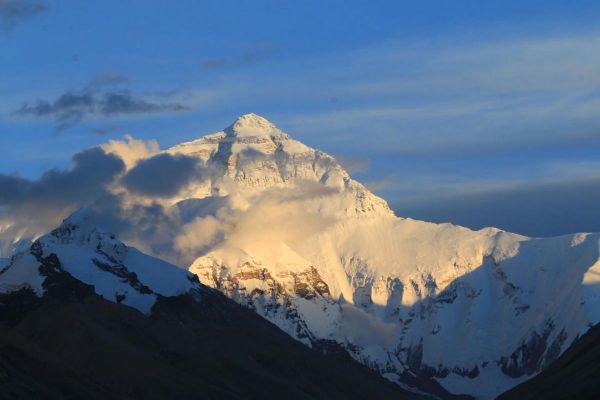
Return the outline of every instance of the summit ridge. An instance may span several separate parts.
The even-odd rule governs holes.
[[[282,132],[271,122],[263,117],[253,113],[249,113],[240,116],[224,131],[229,132],[237,136],[263,136],[268,135],[274,132]]]

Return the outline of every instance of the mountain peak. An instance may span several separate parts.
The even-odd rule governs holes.
[[[84,206],[80,208],[63,220],[61,226],[71,225],[78,226],[82,226],[90,224],[90,221],[92,217],[92,212],[89,208]]]
[[[270,121],[263,117],[253,113],[250,113],[239,116],[232,125],[225,129],[225,132],[232,136],[245,137],[269,137],[275,134],[281,134],[282,132]]]
[[[274,187],[304,187],[308,180],[331,188],[342,190],[344,199],[348,200],[343,207],[331,204],[337,211],[351,215],[367,213],[374,211],[389,215],[394,215],[383,199],[378,198],[349,176],[334,158],[323,152],[314,149],[293,138],[264,117],[252,113],[239,116],[232,125],[225,129],[189,142],[182,143],[165,151],[171,154],[179,154],[199,158],[203,164],[218,172],[200,184],[187,187],[193,192],[181,192],[186,197],[176,197],[182,201],[192,196],[198,198],[210,197],[215,195],[224,196],[235,192],[241,194],[255,194],[261,190]]]
[[[268,120],[266,118],[254,113],[248,113],[238,116],[233,125],[234,126],[244,127],[251,126],[269,126],[274,127],[274,124]]]

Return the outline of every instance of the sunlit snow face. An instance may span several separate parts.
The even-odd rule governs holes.
[[[35,237],[51,229],[78,207],[91,206],[98,215],[98,223],[115,232],[124,240],[151,254],[163,257],[181,266],[187,266],[195,257],[218,246],[266,248],[276,240],[282,243],[293,242],[318,234],[341,217],[376,212],[391,214],[385,203],[352,180],[333,158],[297,142],[262,117],[248,113],[223,131],[160,152],[156,141],[140,141],[129,136],[123,141],[112,140],[93,152],[94,157],[82,153],[74,157],[74,165],[70,170],[51,172],[38,181],[17,181],[20,185],[32,192],[19,203],[10,204],[1,215],[5,226],[4,235],[11,244],[17,236]],[[94,193],[71,188],[63,194],[43,190],[46,183],[67,182],[74,187],[94,185]],[[119,166],[102,174],[112,162]]]

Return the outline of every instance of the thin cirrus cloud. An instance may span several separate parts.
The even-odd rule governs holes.
[[[114,125],[110,124],[112,125],[106,125],[93,129],[93,132],[98,135],[106,135],[123,129],[123,126],[119,125]]]
[[[339,100],[334,104],[279,117],[285,127],[320,142],[317,146],[343,153],[362,154],[371,161],[369,171],[357,171],[360,180],[388,200],[398,215],[437,222],[450,222],[478,229],[490,225],[532,236],[548,236],[585,231],[600,231],[597,207],[600,189],[596,165],[582,166],[587,160],[598,159],[592,150],[600,145],[600,76],[594,72],[600,69],[600,32],[588,32],[576,35],[464,43],[435,41],[417,44],[392,42],[329,58],[324,64],[339,72],[335,81],[327,81],[328,69],[311,74],[320,91]],[[292,82],[298,89],[294,94],[310,96],[315,89]],[[557,160],[565,161],[558,171],[555,167]]]
[[[104,72],[98,74],[91,79],[89,86],[92,89],[99,89],[108,86],[113,86],[123,84],[128,82],[129,78],[122,74],[114,72]]]
[[[201,66],[204,69],[213,70],[222,69],[228,67],[240,67],[249,65],[258,62],[265,56],[256,52],[249,51],[241,54],[237,56],[230,58],[215,58],[209,59],[203,62]]]
[[[46,11],[47,7],[43,2],[35,0],[0,0],[0,31],[8,32],[16,25],[31,18],[36,15]]]
[[[324,100],[333,97],[339,100],[334,104],[282,115],[281,121],[294,130],[307,133],[332,142],[359,143],[370,152],[385,144],[386,149],[405,153],[425,153],[429,152],[499,150],[499,145],[506,150],[576,137],[582,140],[596,140],[600,136],[596,134],[600,121],[597,111],[600,104],[600,77],[596,72],[600,67],[600,33],[592,32],[573,36],[562,36],[533,39],[522,38],[481,43],[461,43],[433,40],[427,43],[390,42],[316,61],[325,67],[311,68],[311,61],[304,64],[307,74],[292,74],[287,83],[289,90],[281,91],[286,85],[283,78],[274,78],[272,85],[282,94],[293,93],[296,97],[321,95]],[[361,136],[367,132],[372,140],[366,143],[348,140],[349,136]]]
[[[253,110],[256,105],[256,94],[260,93],[261,107],[270,109],[277,122],[286,129],[317,140],[312,145],[340,153],[374,152],[383,149],[403,154],[443,153],[448,151],[466,153],[509,151],[553,143],[559,145],[575,137],[579,141],[597,141],[600,122],[597,110],[600,105],[600,78],[596,72],[600,67],[600,32],[588,32],[576,35],[559,35],[542,38],[520,38],[471,41],[432,39],[427,42],[391,41],[359,49],[309,57],[269,58],[269,74],[260,69],[228,68],[251,60],[242,61],[241,56],[215,58],[204,61],[203,69],[221,70],[223,78],[203,84],[202,90],[217,93],[209,102],[213,108]],[[371,141],[360,141],[367,132]],[[264,53],[256,52],[261,60]]]
[[[219,114],[266,110],[277,124],[310,145],[332,153],[359,155],[370,162],[341,160],[365,182],[376,182],[370,186],[397,207],[403,216],[432,219],[449,196],[448,191],[464,191],[463,201],[475,207],[483,197],[490,198],[523,190],[540,179],[533,171],[546,168],[537,158],[547,150],[550,155],[572,151],[567,158],[577,160],[576,146],[583,148],[589,158],[591,149],[600,144],[600,74],[600,32],[589,32],[573,35],[474,41],[432,39],[422,43],[391,41],[361,49],[308,57],[269,57],[269,74],[259,68],[227,68],[240,61],[238,53],[207,61],[206,69],[219,69],[219,78],[185,88],[184,104],[202,104],[203,111],[212,107]],[[129,107],[130,114],[123,111],[103,114],[105,93],[123,93],[118,87],[128,83],[121,77],[109,74],[89,84],[92,100],[86,98],[84,91],[69,91],[81,102],[95,104],[91,110],[82,105],[83,115],[73,112],[75,123],[94,117],[113,118],[122,115],[159,113],[173,111],[159,105],[182,104],[165,100],[177,98],[169,95],[146,98],[129,91],[130,99],[139,99],[159,107]],[[549,187],[539,189],[538,201],[550,202],[568,182],[582,189],[584,177],[562,176],[559,180],[542,182]],[[475,221],[468,221],[448,207],[440,219],[476,227],[490,224],[505,227],[494,218],[494,208],[490,207]],[[69,123],[69,112],[63,114],[52,108],[58,97],[46,104],[53,112],[34,117],[55,119],[58,126],[63,115]],[[520,180],[515,183],[511,172],[494,166],[509,164],[520,170]],[[446,172],[455,164],[460,164],[462,180],[458,182]],[[589,230],[581,217],[579,226],[562,226],[563,231]],[[435,170],[425,177],[418,175],[435,159]],[[516,227],[517,232],[538,235],[544,232]],[[526,227],[528,216],[522,211],[522,226]],[[583,207],[579,209],[593,216],[593,209]],[[516,201],[507,203],[519,209]]]
[[[205,60],[201,65],[202,69],[211,70],[217,70],[232,67],[241,67],[250,65],[256,63],[265,59],[268,53],[272,51],[276,45],[270,41],[257,41],[250,43],[240,43],[235,46],[243,50],[241,53],[226,57],[216,57]]]

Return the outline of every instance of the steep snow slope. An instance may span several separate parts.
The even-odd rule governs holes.
[[[94,286],[96,293],[108,300],[133,307],[147,314],[157,300],[157,295],[170,296],[187,293],[199,293],[202,289],[195,276],[159,259],[145,255],[134,248],[127,247],[113,236],[97,229],[89,222],[89,210],[82,209],[65,220],[61,226],[35,241],[30,248],[15,253],[4,267],[0,269],[0,293],[10,293],[27,286],[41,296],[45,290],[44,283],[49,275],[57,271],[65,271],[81,282]]]
[[[27,248],[31,244],[31,240],[27,237],[21,237],[20,232],[16,232],[8,227],[4,227],[4,228],[0,226],[0,258],[7,258],[16,252],[23,249]]]
[[[189,268],[206,284],[219,289],[232,298],[252,308],[309,346],[329,340],[342,344],[357,359],[400,384],[410,382],[414,376],[435,379],[450,391],[490,398],[532,376],[557,357],[578,336],[600,320],[598,279],[599,235],[581,234],[549,239],[532,239],[491,228],[475,231],[448,224],[439,225],[395,217],[385,202],[351,179],[332,157],[295,141],[262,117],[252,114],[240,117],[233,125],[223,131],[168,149],[168,153],[197,157],[211,177],[188,187],[172,200],[187,219],[191,244],[200,255]],[[197,232],[215,231],[208,239]]]
[[[256,114],[248,114],[240,117],[230,126],[222,131],[203,137],[197,140],[174,146],[166,151],[170,154],[180,154],[196,157],[202,161],[208,172],[203,184],[194,183],[179,195],[179,199],[200,198],[211,196],[241,195],[245,197],[271,188],[294,188],[297,184],[318,183],[318,194],[326,195],[334,191],[344,195],[340,203],[332,204],[329,212],[349,214],[357,214],[374,212],[393,215],[386,202],[371,193],[360,184],[352,179],[332,157],[320,151],[311,148],[293,139],[270,122]]]
[[[359,221],[354,227],[338,226],[295,245],[280,244],[282,252],[274,255],[249,246],[240,249],[224,246],[197,260],[190,269],[199,275],[202,282],[222,290],[236,300],[249,305],[307,344],[318,339],[331,339],[345,344],[358,359],[396,379],[394,375],[407,369],[419,374],[436,378],[451,392],[473,394],[492,397],[539,370],[557,357],[576,336],[598,321],[598,286],[585,282],[597,267],[599,235],[588,235],[582,242],[580,237],[564,237],[552,239],[528,239],[491,230],[476,232],[449,226],[438,226],[407,220],[390,221]]]

